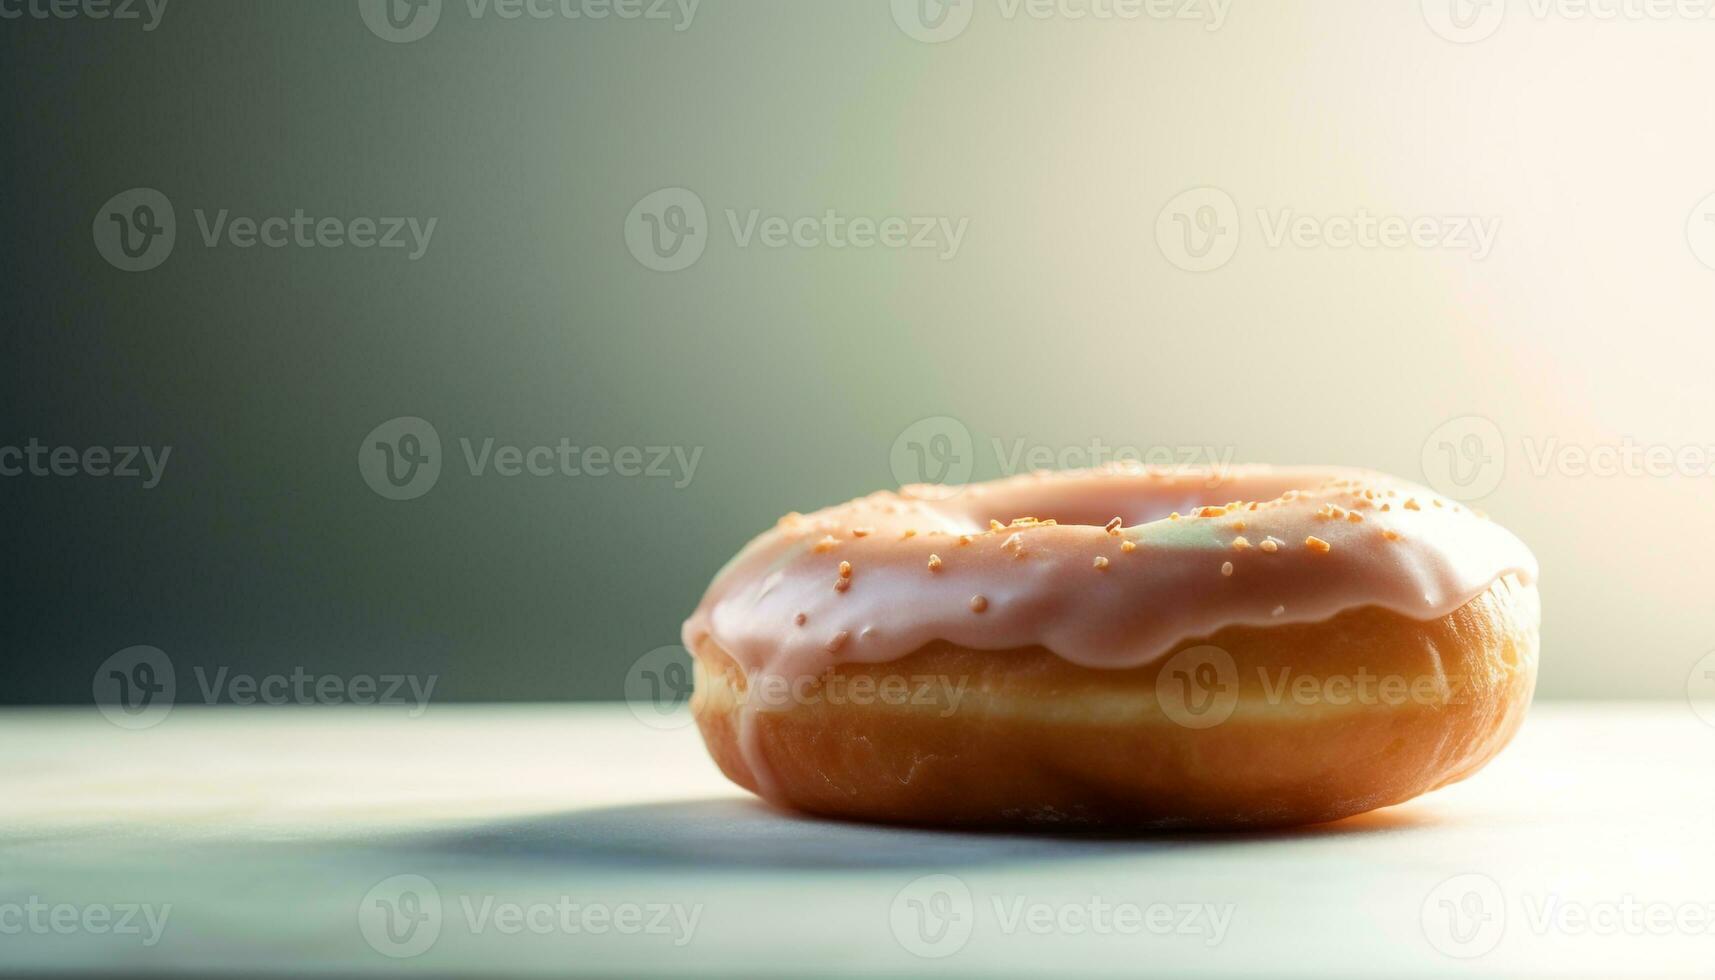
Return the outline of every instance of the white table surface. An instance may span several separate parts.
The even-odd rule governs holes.
[[[1293,833],[1115,839],[962,834],[876,828],[803,819],[765,809],[723,781],[690,728],[653,729],[622,706],[432,706],[415,718],[404,708],[177,708],[157,728],[123,731],[92,709],[0,710],[0,970],[353,972],[826,974],[878,973],[1340,976],[1475,974],[1564,976],[1715,975],[1715,731],[1682,702],[1647,705],[1538,705],[1516,743],[1477,778],[1401,807]],[[127,914],[136,933],[111,928]]]

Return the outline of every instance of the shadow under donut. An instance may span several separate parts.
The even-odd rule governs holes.
[[[751,799],[717,798],[621,806],[535,816],[401,835],[379,844],[461,862],[522,862],[664,871],[726,870],[789,871],[972,867],[1033,862],[1054,862],[1212,848],[1230,848],[1361,835],[1403,833],[1435,823],[1428,808],[1401,806],[1367,813],[1336,822],[1277,831],[1127,835],[1064,833],[971,832],[840,822],[785,812]]]

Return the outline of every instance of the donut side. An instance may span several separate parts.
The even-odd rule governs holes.
[[[781,805],[826,816],[895,823],[958,826],[1049,825],[1208,829],[1283,826],[1332,820],[1408,800],[1477,771],[1511,739],[1528,708],[1537,669],[1539,604],[1536,588],[1510,575],[1447,615],[1423,622],[1376,606],[1350,610],[1318,623],[1228,627],[1182,644],[1149,665],[1113,671],[1077,666],[1040,647],[987,652],[936,641],[897,661],[839,664],[818,678],[778,679],[782,687],[753,686],[735,660],[710,637],[697,643],[694,715],[714,761],[731,780]]]

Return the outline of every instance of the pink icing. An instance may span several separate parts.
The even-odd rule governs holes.
[[[1536,560],[1520,540],[1491,520],[1420,486],[1371,471],[1339,468],[1245,466],[1214,469],[1119,467],[1026,475],[961,488],[918,486],[874,494],[806,515],[790,515],[752,541],[721,570],[682,631],[687,648],[711,635],[749,675],[816,676],[838,663],[898,660],[935,639],[992,651],[1038,645],[1071,662],[1094,668],[1127,668],[1149,663],[1188,639],[1206,636],[1228,625],[1318,622],[1346,610],[1373,605],[1426,621],[1447,615],[1509,573],[1534,583]],[[1012,524],[1025,516],[1058,523]],[[849,562],[848,584],[840,587],[842,562]],[[771,798],[764,767],[753,765]]]

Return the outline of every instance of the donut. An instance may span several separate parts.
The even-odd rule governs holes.
[[[1510,741],[1527,711],[1536,679],[1540,612],[1534,556],[1519,539],[1483,514],[1417,485],[1373,471],[1344,468],[1237,466],[1203,469],[1113,465],[1087,470],[1028,474],[957,488],[921,485],[881,492],[809,514],[791,513],[745,546],[717,575],[681,633],[695,664],[691,714],[715,763],[729,779],[778,807],[834,818],[931,826],[1204,829],[1277,827],[1329,821],[1402,802],[1475,773]]]

